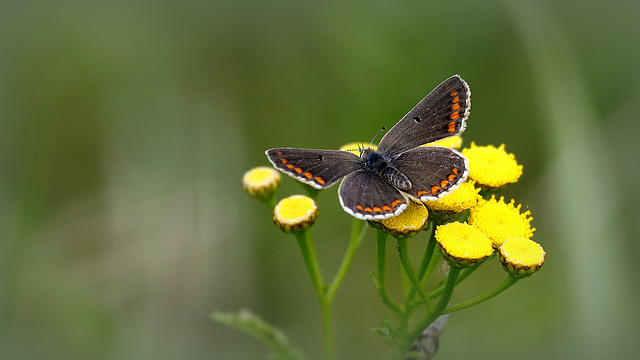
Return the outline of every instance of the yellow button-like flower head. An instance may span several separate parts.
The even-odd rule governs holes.
[[[301,232],[313,225],[318,213],[318,209],[314,200],[306,196],[299,195],[295,195],[283,199],[275,206],[273,213],[273,221],[283,232]]]
[[[370,224],[376,227],[380,227],[394,235],[396,237],[412,237],[424,227],[427,221],[429,213],[423,204],[409,201],[408,207],[403,212],[396,216],[381,220],[370,221]]]
[[[243,177],[242,184],[246,192],[254,198],[261,200],[267,199],[273,195],[280,183],[281,177],[279,172],[270,167],[256,167],[246,172]]]
[[[521,237],[515,237],[506,240],[499,249],[501,262],[505,270],[515,277],[521,278],[529,276],[540,269],[544,263],[546,258],[546,254],[543,248],[537,243],[529,239]]]
[[[474,180],[480,185],[490,188],[498,188],[517,181],[522,173],[522,165],[518,165],[513,154],[506,153],[504,143],[498,148],[491,146],[477,146],[472,142],[470,148],[466,148],[462,150],[462,154],[469,160],[469,178]]]
[[[481,199],[475,207],[471,208],[468,220],[470,224],[476,227],[485,233],[493,242],[493,246],[496,248],[500,247],[506,239],[514,237],[523,237],[528,239],[532,237],[535,229],[530,226],[531,219],[529,210],[520,214],[521,205],[514,207],[514,199],[507,205],[502,197],[497,201],[493,195],[490,200]]]
[[[434,142],[422,145],[423,146],[440,146],[454,149],[459,150],[462,144],[462,137],[458,135],[454,136],[451,136]]]
[[[435,237],[441,248],[443,257],[453,266],[462,267],[468,267],[480,261],[489,256],[493,253],[492,242],[483,232],[472,226],[466,223],[454,222],[444,225],[438,226],[435,233]]]
[[[343,145],[339,149],[339,150],[352,152],[356,155],[360,156],[360,152],[359,149],[365,149],[369,147],[369,143],[359,142],[354,142]],[[371,144],[371,149],[375,151],[376,150],[378,149],[377,145],[373,144]]]
[[[475,187],[475,181],[471,180],[470,181],[461,183],[458,187],[450,193],[444,196],[443,198],[432,201],[426,201],[425,205],[430,209],[443,212],[459,213],[469,209],[477,204],[477,201],[482,198],[479,196],[480,189]]]

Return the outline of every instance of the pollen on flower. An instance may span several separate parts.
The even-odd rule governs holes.
[[[423,146],[439,146],[446,147],[454,149],[459,149],[462,145],[462,137],[458,135],[454,136],[452,136],[433,142],[422,145]]]
[[[546,258],[546,254],[543,248],[537,243],[529,239],[521,237],[514,237],[506,240],[499,249],[501,262],[505,270],[515,277],[524,277],[529,276],[540,269],[544,263]]]
[[[490,188],[497,188],[517,181],[522,174],[522,165],[517,164],[514,154],[505,152],[505,145],[503,144],[498,148],[491,146],[477,146],[472,142],[470,147],[462,150],[462,154],[469,160],[469,178],[474,180],[480,185]]]
[[[283,199],[275,206],[273,213],[273,221],[283,232],[298,232],[308,229],[314,222],[318,213],[318,209],[314,200],[306,196],[298,195],[294,195]]]
[[[244,174],[242,181],[243,189],[251,196],[257,199],[266,199],[273,195],[273,194],[279,185],[281,178],[280,173],[271,167],[255,167]]]
[[[372,225],[377,227],[381,227],[396,236],[401,237],[411,237],[421,230],[425,225],[427,221],[429,213],[423,204],[409,201],[408,206],[403,212],[396,216],[381,220],[371,221]]]
[[[493,241],[493,245],[496,249],[501,246],[505,240],[514,237],[532,238],[535,228],[531,227],[532,216],[530,218],[530,210],[520,214],[521,205],[514,206],[514,199],[508,204],[504,202],[504,196],[497,201],[494,196],[489,200],[481,199],[478,204],[470,209],[470,214],[468,219],[469,223],[484,232]]]
[[[458,188],[454,190],[440,199],[423,202],[430,209],[438,211],[460,213],[476,205],[478,200],[481,198],[479,194],[480,189],[475,187],[475,181],[471,180],[470,181],[461,183]]]
[[[493,253],[492,241],[480,230],[466,223],[453,222],[445,225],[438,226],[435,233],[435,237],[442,251],[442,256],[453,265],[459,267],[468,267],[480,261],[489,256]]]

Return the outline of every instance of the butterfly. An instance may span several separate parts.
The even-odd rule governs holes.
[[[447,137],[460,134],[464,131],[470,110],[470,90],[466,82],[458,75],[454,75],[437,86],[383,136],[376,151],[370,147],[360,149],[360,156],[348,151],[294,148],[286,147],[269,149],[264,153],[275,168],[296,179],[317,189],[328,188],[344,177],[338,189],[340,204],[345,211],[356,218],[366,220],[380,220],[398,215],[405,210],[410,199],[417,202],[438,199],[457,187],[468,176],[468,161],[462,154],[450,148],[435,146],[421,146]]]

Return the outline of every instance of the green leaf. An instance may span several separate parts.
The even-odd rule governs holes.
[[[231,327],[255,338],[263,343],[270,350],[269,359],[280,360],[304,360],[303,355],[289,343],[288,339],[284,332],[276,328],[257,315],[246,309],[241,309],[237,312],[231,312],[213,311],[210,316],[211,320]]]

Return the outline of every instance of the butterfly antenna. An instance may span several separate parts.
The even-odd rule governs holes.
[[[371,148],[371,146],[373,142],[378,135],[385,130],[386,130],[386,128],[384,125],[373,138],[370,143],[368,147],[369,148]]]

